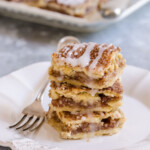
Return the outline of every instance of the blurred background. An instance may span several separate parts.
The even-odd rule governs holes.
[[[113,24],[106,28],[97,32],[91,33],[82,33],[70,31],[65,30],[52,27],[24,21],[9,18],[0,16],[0,76],[3,76],[11,72],[33,63],[44,61],[50,61],[50,57],[52,53],[56,50],[57,42],[64,36],[70,35],[75,36],[83,42],[92,42],[90,41],[101,43],[112,43],[122,48],[122,52],[127,61],[127,65],[132,65],[146,69],[150,70],[150,3],[147,4],[126,18],[121,21],[117,23]]]

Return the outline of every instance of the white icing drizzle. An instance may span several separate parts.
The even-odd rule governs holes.
[[[67,55],[67,57],[71,57],[72,53],[72,50],[70,50]]]
[[[82,116],[81,120],[84,121],[87,119],[85,116]]]
[[[69,47],[65,47],[64,50],[66,53],[69,49]]]
[[[83,67],[85,67],[89,65],[90,59],[90,53],[93,49],[95,47],[96,43],[90,42],[87,47],[84,53],[79,59],[80,65]]]
[[[81,44],[75,44],[73,48],[73,49],[68,52],[67,57],[71,57],[72,53],[82,47],[84,46]],[[76,51],[76,56],[78,54]]]
[[[64,79],[62,78],[64,77],[61,76],[57,77],[57,79],[58,81],[62,81]]]
[[[75,6],[83,3],[87,0],[57,0],[57,3],[69,6]]]
[[[78,66],[84,67],[83,68],[88,66],[90,62],[91,59],[90,56],[91,51],[93,50],[96,44],[97,43],[91,42],[87,44],[87,47],[84,53],[78,58],[71,58],[71,56],[73,53],[77,56],[78,55],[78,51],[84,50],[82,49],[84,48],[86,44],[85,43],[79,44],[74,44],[72,49],[71,50],[67,47],[64,48],[64,53],[68,55],[67,56],[66,58],[61,58],[61,60],[67,64],[69,64],[73,67]],[[114,49],[117,47],[113,47],[113,44],[108,44],[110,45],[104,44],[100,44],[98,48],[99,48],[98,54],[97,56],[90,65],[90,69],[93,70],[96,68],[98,62],[101,58],[103,53],[106,49],[109,49],[109,52],[112,52],[110,51]],[[99,67],[98,69],[99,71],[103,68]],[[69,50],[69,52],[67,51]]]
[[[96,66],[104,51],[105,50],[111,47],[112,45],[113,44],[107,45],[105,47],[105,44],[101,44],[99,47],[99,50],[98,55],[95,59],[90,66],[90,69],[94,69]]]
[[[82,45],[85,45],[85,43],[83,44],[75,44],[73,48],[73,51],[75,51],[79,49],[81,47],[85,47]]]
[[[70,48],[66,46],[66,47],[63,48],[63,53],[66,54],[67,54],[67,53],[70,49]],[[63,60],[63,56],[61,59]]]
[[[93,49],[96,44],[96,43],[91,42],[89,43],[88,43],[87,47],[84,53],[81,57],[77,58],[71,58],[71,54],[79,48],[86,46],[84,45],[86,44],[81,44],[75,45],[73,49],[68,52],[67,57],[68,58],[64,58],[61,60],[63,60],[68,64],[72,64],[70,65],[74,67],[80,65],[81,67],[85,67],[89,65],[90,59],[90,53]]]
[[[98,91],[97,89],[93,89],[88,92],[93,96],[97,95],[95,94],[99,92]]]
[[[102,117],[106,115],[102,112],[100,112],[100,114]]]

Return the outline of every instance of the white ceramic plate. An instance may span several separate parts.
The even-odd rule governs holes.
[[[55,12],[44,10],[41,9],[28,6],[27,6],[23,4],[13,2],[9,2],[2,0],[0,0],[0,14],[11,17],[19,19],[25,20],[42,24],[48,25],[65,29],[70,30],[78,31],[83,32],[93,32],[102,29],[107,26],[111,24],[119,21],[131,14],[138,9],[150,1],[150,0],[130,0],[130,4],[128,6],[123,12],[120,16],[114,19],[105,19],[100,16],[96,19],[90,20],[78,18]],[[122,4],[123,2],[126,0],[123,0]]]
[[[64,140],[60,139],[57,132],[51,127],[46,124],[43,125],[38,134],[28,136],[27,134],[25,137],[13,130],[8,129],[8,126],[14,122],[19,119],[20,113],[24,107],[31,103],[34,99],[34,97],[45,78],[47,78],[47,71],[50,64],[49,62],[44,62],[29,66],[4,77],[0,79],[0,143],[7,145],[9,141],[9,143],[17,139],[21,139],[27,137],[36,141],[40,144],[59,148],[63,150],[84,150],[82,149],[91,150],[96,150],[103,149],[101,150],[121,149],[125,149],[146,150],[150,149],[150,90],[150,72],[146,70],[141,69],[131,66],[127,66],[124,72],[122,81],[124,86],[125,91],[124,96],[124,103],[123,110],[127,119],[127,120],[123,128],[119,133],[112,136],[102,136],[91,138],[88,142],[87,139],[71,141],[72,140]],[[48,104],[51,100],[47,97],[49,88],[47,88],[44,98],[42,102],[44,109],[48,108]],[[25,144],[23,141],[22,146]]]

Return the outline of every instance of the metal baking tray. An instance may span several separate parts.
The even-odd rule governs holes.
[[[12,2],[4,1],[5,0],[0,0],[0,14],[6,16],[14,18],[28,21],[42,24],[55,27],[61,28],[74,31],[85,32],[94,32],[102,29],[107,26],[117,22],[123,19],[128,16],[141,7],[150,1],[150,0],[130,0],[130,2],[126,8],[121,14],[120,16],[113,18],[108,18],[110,19],[103,18],[99,12],[99,16],[92,19],[88,19],[80,18],[75,17],[59,13],[34,7],[28,6],[24,4]]]

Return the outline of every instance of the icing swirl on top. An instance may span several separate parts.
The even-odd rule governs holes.
[[[96,69],[98,66],[98,69],[103,69],[100,67],[105,66],[109,63],[111,58],[111,54],[114,52],[120,52],[120,48],[115,46],[111,44],[99,44],[91,42],[90,43],[74,44],[69,44],[67,45],[59,51],[58,56],[61,60],[67,64],[69,64],[73,67],[78,66],[82,66],[80,67],[86,68],[86,67],[92,70]]]

